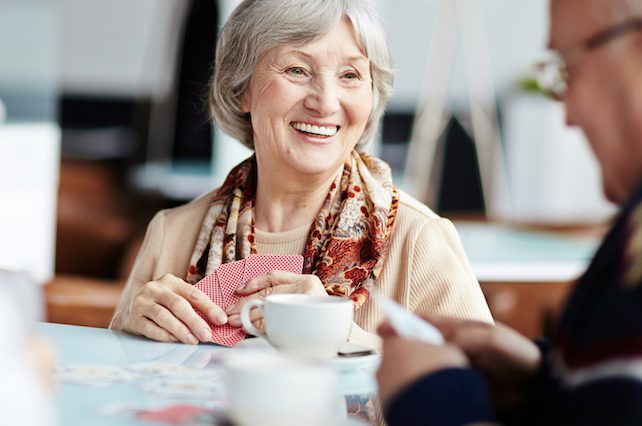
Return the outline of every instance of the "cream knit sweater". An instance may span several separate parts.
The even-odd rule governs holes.
[[[433,313],[492,322],[492,317],[478,283],[474,276],[455,229],[451,222],[436,215],[424,205],[402,192],[386,258],[381,275],[376,284],[380,292],[395,300],[411,311],[418,313]],[[157,213],[149,225],[145,239],[118,305],[110,326],[117,329],[122,328],[122,317],[130,300],[146,282],[156,279],[167,273],[184,278],[203,218],[209,206],[211,192],[185,205]],[[269,233],[255,230],[258,253],[286,254],[304,254],[308,226],[280,233]],[[370,300],[356,312],[350,340],[380,349],[381,345],[376,329],[379,323],[385,319],[383,314]]]

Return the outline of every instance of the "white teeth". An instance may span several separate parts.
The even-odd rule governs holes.
[[[338,130],[338,126],[318,126],[305,123],[293,122],[292,127],[300,131],[313,134],[325,136],[332,136],[336,134]]]

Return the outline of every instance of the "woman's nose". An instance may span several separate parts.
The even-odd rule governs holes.
[[[318,115],[324,117],[330,116],[340,109],[340,95],[339,88],[336,82],[331,81],[327,78],[317,80],[314,84],[310,85],[310,91],[306,97],[304,104],[305,107],[313,111]]]

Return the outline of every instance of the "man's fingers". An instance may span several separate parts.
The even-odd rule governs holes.
[[[386,321],[379,325],[377,329],[377,333],[384,339],[390,337],[397,336],[396,332],[390,324]]]
[[[449,340],[459,332],[462,330],[479,329],[483,330],[492,329],[495,325],[480,321],[460,318],[438,315],[426,314],[420,316],[425,320],[438,328],[447,340]]]

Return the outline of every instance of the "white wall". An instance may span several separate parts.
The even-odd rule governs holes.
[[[55,118],[59,79],[61,18],[58,0],[0,0],[0,104],[5,103],[7,120],[22,119],[29,119],[49,120]]]
[[[162,95],[168,88],[172,71],[166,63],[173,53],[171,48],[177,33],[177,27],[185,2],[177,0],[59,0],[62,5],[63,22],[62,43],[62,84],[66,93],[92,93],[110,96],[147,96],[158,90]]]
[[[146,96],[161,93],[166,89],[172,70],[166,67],[168,44],[176,35],[176,17],[185,3],[181,0],[51,0],[47,3],[61,8],[61,76],[63,90],[68,93],[76,93],[121,96]],[[547,0],[470,0],[479,5],[486,39],[492,78],[499,105],[503,108],[511,105],[510,98],[516,95],[516,82],[527,74],[533,62],[543,57],[545,52],[547,24]],[[455,0],[376,0],[381,13],[389,28],[388,32],[396,69],[395,91],[389,110],[412,112],[416,106],[423,82],[430,38],[438,20],[442,18],[442,5]],[[27,16],[40,31],[23,41],[46,57],[58,52],[43,33],[60,31],[52,21],[44,21],[39,13],[31,10],[34,4],[46,4],[48,0],[4,0],[0,5],[0,31],[7,35],[20,29],[15,16]],[[26,63],[24,68],[16,68],[15,64],[2,58],[15,56],[25,51],[10,37],[0,37],[0,50],[9,54],[0,59],[0,88],[9,81],[13,85],[47,81],[42,75],[43,68]],[[448,103],[457,108],[466,108],[468,88],[463,68],[462,52],[458,43],[450,75]],[[224,175],[230,167],[247,154],[237,143],[219,135],[214,168],[219,175]],[[221,18],[225,19],[239,0],[221,0]],[[586,181],[595,179],[596,171],[594,164]],[[444,84],[432,80],[429,74],[426,84]],[[553,145],[564,144],[564,140],[555,140]],[[511,140],[505,140],[506,146],[510,148]],[[513,127],[514,133],[524,131]]]
[[[15,89],[27,89],[31,90],[44,89],[50,90],[57,82],[57,70],[60,59],[60,9],[57,1],[41,0],[1,0],[0,5],[0,59],[0,86],[11,86]]]
[[[58,171],[60,140],[60,132],[55,122],[59,78],[60,50],[60,4],[55,0],[1,0],[0,8],[0,97],[7,107],[7,122],[0,125],[0,268],[24,272],[36,282],[43,283],[52,277],[54,269],[56,202],[58,186]]]
[[[152,89],[152,77],[162,72],[157,65],[162,62],[164,45],[157,35],[166,33],[179,0],[56,0],[61,2],[64,25],[62,35],[62,80],[65,91],[138,96],[150,93]],[[493,73],[498,90],[502,92],[524,74],[533,59],[541,55],[545,42],[546,20],[546,0],[484,0],[480,3],[486,26]],[[439,18],[440,2],[449,0],[406,0],[394,1],[378,0],[378,4],[382,15],[389,26],[389,38],[397,71],[394,97],[391,104],[393,108],[411,109],[415,106],[428,51],[427,47],[434,21]],[[466,86],[461,66],[453,68],[452,96],[461,96]],[[240,0],[220,0],[221,17],[226,18]]]
[[[498,93],[502,94],[527,73],[534,60],[541,57],[545,51],[547,23],[547,0],[482,0],[476,2],[479,6],[486,33],[479,36],[487,38],[494,82]],[[442,3],[452,0],[407,0],[381,2],[381,12],[389,26],[389,39],[395,62],[396,73],[395,94],[392,100],[392,108],[413,109],[416,104],[427,60],[429,41],[437,20],[442,18],[443,8]],[[451,74],[450,91],[452,102],[459,103],[464,102],[466,95],[466,82],[464,77],[461,44],[459,44]]]

